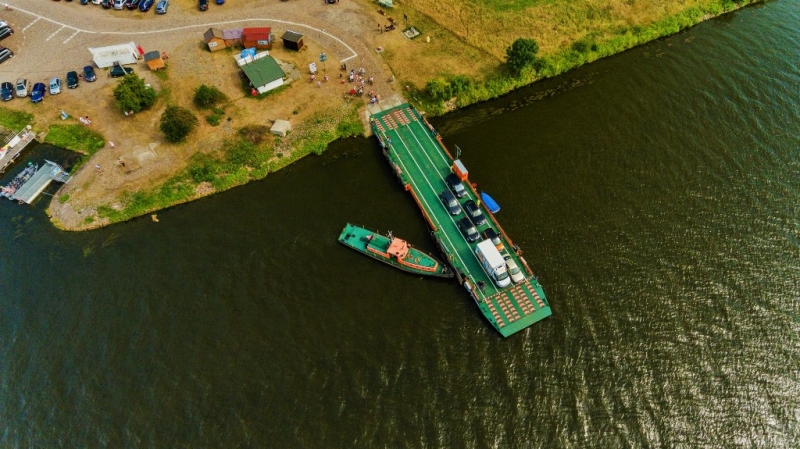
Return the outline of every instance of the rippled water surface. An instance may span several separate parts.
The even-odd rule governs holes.
[[[434,249],[411,198],[398,187],[372,140],[353,139],[334,144],[323,157],[311,157],[266,180],[159,213],[159,224],[144,218],[90,233],[61,233],[48,225],[42,201],[31,209],[3,201],[0,208],[0,447],[260,447],[795,448],[800,438],[800,12],[797,1],[781,0],[741,11],[505,97],[434,121],[449,145],[458,144],[473,178],[504,206],[498,218],[526,254],[549,296],[554,316],[504,340],[483,319],[465,292],[453,282],[417,278],[374,262],[335,243],[347,220],[394,232],[428,249]],[[41,146],[31,157],[54,151]]]

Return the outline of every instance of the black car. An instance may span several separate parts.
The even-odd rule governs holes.
[[[492,228],[488,228],[483,232],[484,238],[491,240],[493,244],[494,244],[498,251],[504,251],[504,245],[501,239],[499,234]]]
[[[451,215],[457,215],[461,213],[461,207],[454,195],[449,191],[442,191],[439,195],[440,199],[444,205],[448,210]]]
[[[474,242],[478,240],[480,236],[475,226],[469,219],[465,218],[461,218],[457,223],[459,229],[469,242]]]
[[[7,26],[2,26],[4,27],[0,27],[0,40],[4,39],[14,34],[14,32],[11,28]]]
[[[80,0],[80,4],[83,5],[85,5],[89,3],[89,0]]]
[[[468,217],[469,217],[476,226],[481,226],[485,224],[486,220],[484,215],[477,204],[473,200],[469,200],[464,203],[464,208]]]
[[[14,53],[10,50],[6,48],[2,48],[1,50],[0,48],[0,63],[1,63],[13,57]]]
[[[117,63],[116,62],[110,72],[110,75],[112,78],[121,77],[134,72],[133,68],[124,67]]]
[[[96,76],[93,67],[89,66],[85,66],[83,69],[83,76],[85,81],[88,82],[92,82],[96,81]]]
[[[109,9],[113,7],[113,5],[112,0],[102,0],[101,6],[105,9]]]
[[[465,196],[467,192],[463,184],[459,178],[455,174],[451,173],[445,177],[445,181],[448,186],[459,199]]]
[[[200,11],[206,11],[208,8],[209,3],[208,0],[199,0],[198,7]]]
[[[0,96],[3,101],[11,101],[14,97],[14,85],[9,82],[3,82],[0,86]]]
[[[138,8],[140,1],[141,0],[127,0],[125,5],[127,9],[132,10],[134,10]]]
[[[79,83],[77,71],[71,71],[67,73],[66,77],[67,87],[71,89],[73,88],[77,88]]]

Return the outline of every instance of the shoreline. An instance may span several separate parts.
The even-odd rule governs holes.
[[[344,137],[360,136],[369,138],[372,130],[364,124],[367,106],[362,104],[355,111],[355,118],[362,126],[357,132],[351,125],[344,131],[340,130],[342,122],[348,122],[347,118],[337,121],[309,141],[292,142],[284,157],[273,158],[257,167],[239,166],[234,174],[223,172],[227,180],[216,185],[190,174],[197,167],[192,162],[179,173],[148,189],[122,193],[117,202],[90,204],[86,209],[94,212],[95,219],[88,216],[74,225],[68,225],[58,217],[66,207],[72,208],[60,200],[70,195],[61,193],[68,187],[63,185],[54,195],[46,210],[51,222],[56,228],[66,231],[87,231],[126,221],[221,192],[260,179],[293,163],[311,153],[322,154],[331,143]],[[763,0],[755,0],[736,4],[731,2],[735,7],[712,15],[705,11],[696,10],[681,14],[683,21],[673,15],[646,26],[637,28],[637,32],[626,33],[608,42],[600,42],[596,51],[576,53],[575,48],[564,48],[554,54],[542,56],[547,65],[538,71],[526,69],[517,77],[497,75],[481,80],[473,80],[470,89],[446,100],[430,99],[421,88],[403,92],[411,98],[404,99],[429,115],[436,117],[506,95],[540,81],[553,78],[594,61],[619,54],[642,45],[677,34],[700,23],[754,4],[763,4]],[[318,119],[315,115],[297,123],[298,128]],[[391,86],[396,94],[405,83],[399,82]],[[384,60],[383,65],[389,67],[388,72],[393,74],[391,63]],[[202,169],[215,166],[213,162],[198,166]],[[709,11],[718,4],[716,0],[708,4]],[[48,126],[39,132],[50,133]],[[231,145],[227,139],[223,144]],[[123,206],[120,201],[128,202]],[[67,147],[68,151],[77,151]]]

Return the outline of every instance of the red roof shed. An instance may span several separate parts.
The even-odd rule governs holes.
[[[271,49],[272,42],[271,27],[257,27],[255,28],[243,28],[241,40],[244,48]]]

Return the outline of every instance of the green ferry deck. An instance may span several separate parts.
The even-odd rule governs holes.
[[[456,225],[457,220],[465,216],[464,212],[455,216],[451,215],[439,199],[439,193],[449,189],[444,179],[451,171],[453,159],[434,129],[415,108],[406,103],[371,115],[372,127],[381,144],[384,154],[401,183],[409,191],[421,210],[431,230],[435,242],[453,269],[459,282],[465,287],[489,322],[506,338],[551,315],[551,311],[543,290],[526,261],[491,213],[482,204],[481,209],[486,217],[488,223],[476,227],[481,234],[488,227],[494,228],[501,236],[505,249],[501,253],[514,259],[525,276],[525,281],[502,288],[498,287],[484,271],[475,253],[477,242],[469,243]],[[470,182],[466,180],[467,196],[458,200],[462,204],[470,198],[480,204],[479,195]]]

